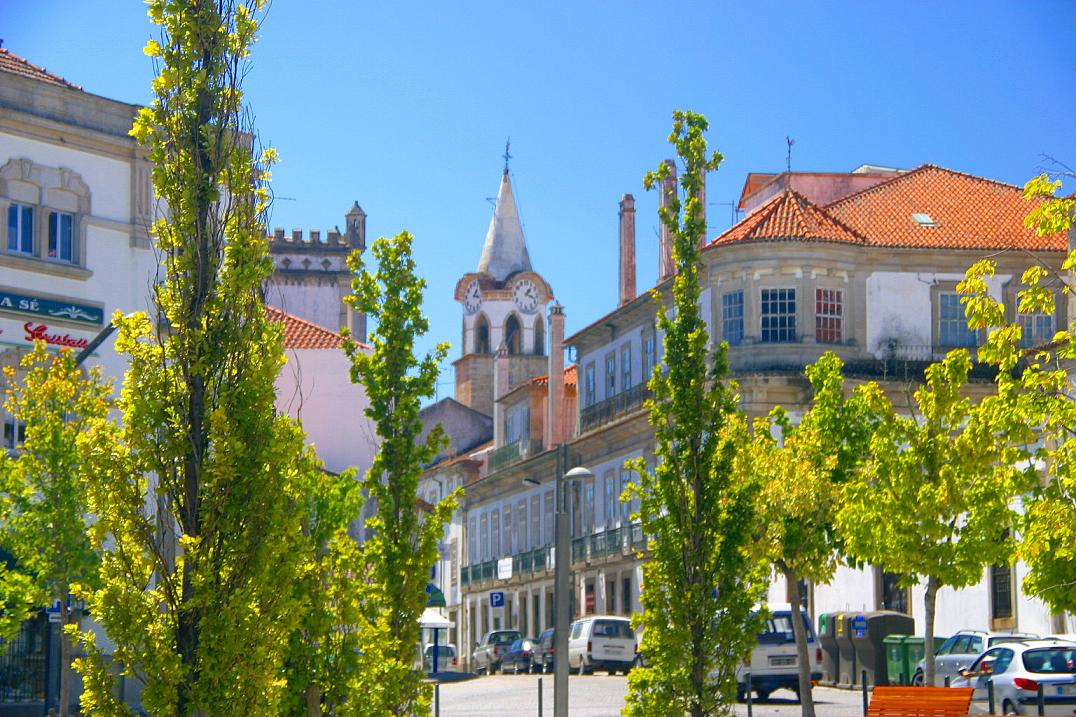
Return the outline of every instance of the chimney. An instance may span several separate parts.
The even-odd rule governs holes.
[[[625,194],[619,204],[619,305],[623,306],[636,298],[635,225],[635,212],[634,199],[631,194]]]
[[[494,447],[499,448],[505,445],[503,406],[500,401],[501,397],[506,393],[509,387],[509,367],[508,350],[506,344],[502,341],[498,349],[494,360],[493,395],[494,441]]]
[[[301,229],[292,229],[292,241],[302,241],[303,233]]]
[[[670,278],[674,272],[674,268],[672,252],[672,238],[670,228],[662,221],[660,225],[659,246],[659,270],[658,274],[659,282]],[[665,163],[670,168],[666,177],[662,182],[659,208],[668,209],[676,196],[677,186],[677,170],[674,160],[666,158]]]
[[[550,348],[548,356],[548,388],[546,405],[547,411],[545,423],[545,449],[552,448],[566,441],[564,408],[565,394],[564,371],[564,326],[565,318],[562,306],[555,301],[548,312]]]

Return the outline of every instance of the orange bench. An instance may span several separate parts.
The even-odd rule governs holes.
[[[867,712],[865,717],[962,717],[968,714],[973,693],[973,688],[919,687],[878,686],[874,688]]]

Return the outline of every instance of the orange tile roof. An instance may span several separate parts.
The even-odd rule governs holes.
[[[710,242],[710,246],[725,245],[735,243],[765,241],[789,241],[804,240],[858,244],[864,244],[864,238],[831,216],[823,209],[819,207],[795,190],[785,189],[764,204],[743,220]]]
[[[566,386],[575,386],[577,382],[577,372],[576,365],[572,364],[564,369],[564,380]],[[533,385],[544,386],[548,384],[548,375],[541,375],[532,377],[531,381]]]
[[[894,247],[986,250],[1013,249],[1045,251],[1066,251],[1067,239],[1061,235],[1038,237],[1034,230],[1024,227],[1024,219],[1034,205],[1024,199],[1020,187],[926,164],[871,188],[835,201],[824,208],[831,216],[865,237],[870,245]],[[922,226],[912,214],[927,214],[936,226]]]
[[[286,349],[336,349],[341,347],[343,339],[341,335],[299,317],[287,313],[274,307],[267,306],[266,310],[270,321],[284,324],[284,343]]]
[[[0,71],[4,71],[76,90],[82,90],[82,87],[69,82],[59,76],[49,72],[43,68],[33,64],[23,58],[16,55],[5,49],[0,48]]]

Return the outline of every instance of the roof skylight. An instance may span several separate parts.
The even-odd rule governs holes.
[[[912,217],[920,226],[927,227],[936,227],[937,225],[930,215],[925,213],[913,213]]]

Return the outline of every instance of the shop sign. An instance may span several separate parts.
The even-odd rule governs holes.
[[[0,326],[0,341],[19,341],[30,343],[39,340],[50,346],[61,348],[69,348],[79,350],[86,348],[89,344],[92,337],[83,336],[66,328],[61,328],[38,322],[31,321],[20,324],[16,322],[9,323],[5,322]]]
[[[90,305],[67,301],[60,301],[18,292],[0,289],[0,310],[39,317],[44,320],[58,320],[100,326],[104,324],[104,312],[102,308]]]

